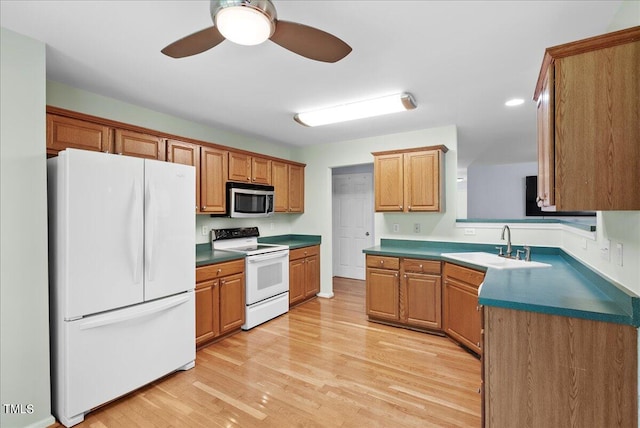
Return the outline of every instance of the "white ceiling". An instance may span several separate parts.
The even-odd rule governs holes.
[[[347,42],[354,50],[344,59],[334,64],[313,61],[292,53],[271,42],[252,47],[236,45],[228,40],[203,54],[175,60],[159,53],[165,45],[212,24],[207,1],[0,1],[1,26],[47,43],[47,78],[65,84],[203,124],[293,146],[340,141],[453,124],[458,126],[459,166],[463,168],[474,162],[508,162],[535,161],[536,106],[531,100],[545,48],[606,32],[622,1],[373,1],[357,0],[309,1],[273,0],[279,19],[302,23],[332,33]],[[303,127],[292,120],[296,112],[404,91],[412,93],[419,107],[410,112],[316,128]],[[526,99],[525,105],[507,109],[503,103],[514,96]]]

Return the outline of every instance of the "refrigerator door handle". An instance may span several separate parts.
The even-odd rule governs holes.
[[[133,277],[135,285],[141,283],[142,265],[143,262],[142,257],[142,247],[143,243],[141,237],[136,235],[136,221],[143,216],[138,212],[142,209],[141,190],[141,184],[139,178],[135,177],[133,185],[133,210],[132,221],[129,223],[130,227],[130,231],[129,235],[132,249],[133,248],[134,253],[133,257],[134,263],[134,272]]]
[[[147,258],[146,257],[147,278],[149,281],[153,281],[154,277],[153,261],[155,241],[156,218],[155,207],[156,203],[155,199],[156,195],[156,189],[152,182],[149,180],[147,191],[146,212],[146,223],[148,226],[147,232],[146,249],[145,247]]]
[[[177,297],[166,299],[162,303],[140,310],[128,310],[111,312],[101,315],[97,315],[86,321],[81,321],[80,330],[85,330],[102,327],[125,322],[134,319],[139,319],[151,316],[160,312],[168,311],[170,309],[176,307],[189,301],[191,295],[188,293]]]

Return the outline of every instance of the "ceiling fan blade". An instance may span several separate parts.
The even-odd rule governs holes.
[[[301,24],[292,22],[277,20],[275,31],[270,39],[277,44],[288,50],[305,57],[314,60],[332,63],[339,61],[351,52],[352,48],[339,38],[321,30]]]
[[[162,53],[173,58],[181,58],[190,56],[201,53],[214,47],[226,39],[223,37],[215,26],[212,26],[189,35],[170,44],[161,50]]]

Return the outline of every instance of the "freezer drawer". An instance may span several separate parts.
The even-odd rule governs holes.
[[[53,405],[55,415],[65,426],[72,426],[82,421],[85,413],[95,407],[129,392],[175,370],[192,368],[195,357],[195,309],[194,291],[73,321],[55,323],[52,345],[54,350],[53,373],[54,388]]]

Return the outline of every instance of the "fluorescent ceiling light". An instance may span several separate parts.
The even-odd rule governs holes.
[[[243,45],[257,45],[267,40],[273,33],[275,29],[274,23],[267,14],[261,10],[245,6],[233,6],[219,9],[215,16],[215,24],[222,35],[227,39],[235,43]]]
[[[294,120],[303,125],[312,127],[370,117],[414,109],[416,108],[416,104],[411,94],[403,93],[357,102],[351,103],[304,113],[299,113],[294,116]]]
[[[511,107],[521,105],[524,103],[524,99],[518,98],[514,98],[505,102],[505,105]]]

